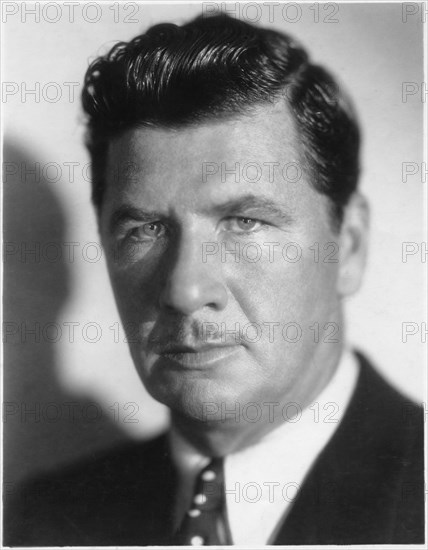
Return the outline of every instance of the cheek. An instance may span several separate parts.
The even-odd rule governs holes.
[[[136,265],[123,270],[114,263],[109,262],[109,274],[117,305],[122,321],[125,326],[125,331],[132,330],[133,325],[137,326],[150,321],[155,321],[156,317],[157,292],[156,285],[156,278],[147,278],[142,275],[141,268]]]
[[[313,243],[309,243],[305,246],[289,246],[285,248],[281,244],[274,257],[264,256],[257,262],[252,263],[247,261],[229,266],[227,276],[228,286],[249,321],[256,322],[295,322],[305,324],[315,321],[323,320],[331,308],[335,308],[337,304],[336,285],[338,270],[338,264],[334,262],[326,262],[321,259],[317,249],[309,250]]]

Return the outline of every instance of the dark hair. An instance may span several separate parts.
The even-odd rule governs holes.
[[[198,123],[211,118],[241,114],[260,103],[285,99],[296,122],[302,149],[302,160],[309,171],[310,181],[316,190],[330,198],[334,222],[340,227],[344,207],[357,186],[359,167],[359,129],[351,104],[330,74],[321,67],[310,63],[306,53],[290,36],[268,29],[260,28],[224,15],[197,18],[182,26],[167,23],[155,25],[129,42],[119,42],[104,56],[97,58],[87,70],[82,95],[83,108],[88,116],[87,127],[87,146],[91,156],[92,168],[92,198],[97,209],[102,205],[107,150],[110,139],[135,126],[159,126],[170,127]]]

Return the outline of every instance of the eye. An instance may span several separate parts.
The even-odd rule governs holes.
[[[263,222],[259,220],[248,217],[232,217],[227,220],[227,229],[231,231],[242,232],[251,232],[256,231],[263,226]]]
[[[164,235],[165,229],[164,225],[160,222],[149,222],[135,228],[130,231],[129,235],[131,239],[141,241],[158,238]]]

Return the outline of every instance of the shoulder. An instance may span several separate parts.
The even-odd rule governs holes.
[[[78,491],[84,488],[87,495],[101,486],[106,493],[120,489],[118,488],[128,489],[129,485],[141,487],[148,481],[140,474],[149,470],[153,473],[162,469],[168,459],[166,440],[165,435],[146,442],[127,444],[111,450],[92,454],[91,456],[77,462],[48,473],[26,481],[21,487],[24,492],[36,488],[35,495],[43,492],[48,496],[55,496],[51,494],[52,487],[57,492],[63,490],[68,494]]]
[[[5,503],[4,542],[10,545],[49,545],[120,544],[135,543],[136,536],[142,536],[149,539],[158,535],[149,531],[155,526],[156,513],[161,521],[165,513],[164,500],[172,489],[174,474],[169,458],[166,436],[161,436],[145,443],[127,445],[109,452],[96,455],[78,463],[30,480],[20,486]]]
[[[343,418],[332,438],[319,456],[304,483],[289,516],[279,534],[277,544],[416,544],[424,542],[424,421],[422,408],[400,393],[386,381],[362,354],[357,353],[360,369],[355,390]]]
[[[371,364],[363,354],[356,352],[360,365],[360,373],[354,395],[347,412],[346,419],[354,428],[358,432],[373,437],[375,433],[379,446],[400,447],[402,453],[417,443],[423,446],[424,426],[424,412],[422,407],[409,398],[403,395],[391,385],[385,379]]]
[[[361,367],[355,391],[344,417],[335,435],[323,453],[318,475],[321,479],[323,474],[335,482],[337,498],[336,504],[343,505],[347,512],[339,528],[343,542],[364,544],[371,543],[415,543],[423,541],[424,523],[424,422],[423,408],[396,390],[371,364],[363,354],[356,353]],[[366,525],[363,530],[356,525]]]
[[[424,415],[423,408],[391,386],[361,353],[356,353],[361,367],[356,388],[343,420],[327,450],[335,452],[343,461],[347,456],[348,464],[355,468],[355,472],[360,468],[362,475],[374,482],[370,475],[377,476],[379,482],[383,479],[391,484],[396,483],[395,490],[401,490],[406,482],[415,482],[419,483],[423,480],[424,460]]]

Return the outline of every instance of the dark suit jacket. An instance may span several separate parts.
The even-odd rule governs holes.
[[[423,418],[421,409],[402,396],[386,383],[360,355],[361,370],[356,389],[342,423],[311,469],[291,510],[276,537],[275,544],[415,544],[424,542]],[[176,476],[170,460],[165,435],[147,443],[136,444],[31,483],[5,504],[4,544],[12,546],[107,545],[171,545],[172,506]]]

